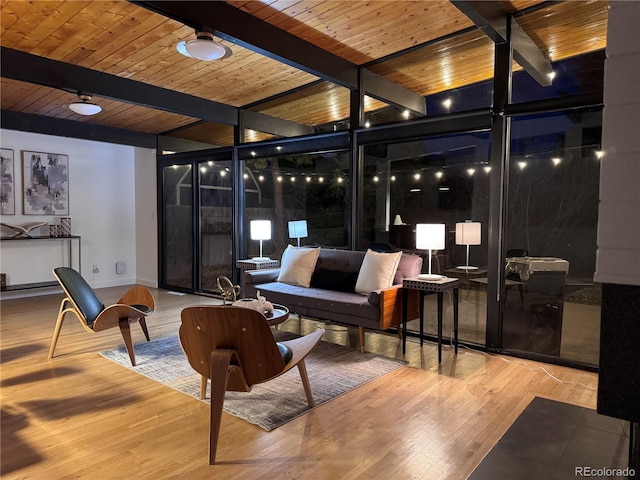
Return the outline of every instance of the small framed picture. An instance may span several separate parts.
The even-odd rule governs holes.
[[[22,151],[23,169],[23,214],[28,215],[60,215],[67,216],[69,212],[69,182],[68,155],[28,151]]]
[[[1,179],[0,192],[0,215],[11,215],[15,214],[15,195],[14,152],[10,149],[0,148],[0,155],[1,159],[0,168]]]

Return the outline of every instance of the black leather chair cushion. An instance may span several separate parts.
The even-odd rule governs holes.
[[[276,343],[277,346],[282,357],[284,361],[285,365],[291,360],[292,356],[292,352],[290,348],[280,343]]]
[[[94,291],[78,272],[70,268],[64,267],[60,267],[55,269],[56,274],[71,298],[80,310],[82,314],[85,318],[90,328],[100,313],[104,310],[105,306],[101,300],[97,297]]]

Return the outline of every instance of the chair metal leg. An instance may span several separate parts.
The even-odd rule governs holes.
[[[129,319],[125,318],[119,320],[119,325],[122,336],[132,364],[132,366],[136,366],[135,357],[131,335]]]
[[[54,353],[57,343],[66,312],[64,307],[67,300],[65,298],[61,302],[54,332],[51,343],[48,355],[49,359],[53,358]]]
[[[211,382],[210,424],[209,459],[209,465],[215,464],[215,460],[220,429],[223,406],[227,383],[230,373],[230,361],[235,352],[232,350],[216,350],[211,352],[211,368],[210,372]]]
[[[315,405],[310,387],[309,381],[305,364],[304,359],[297,364],[300,374],[304,389],[308,404],[310,407],[314,407]]]
[[[150,341],[150,338],[146,323],[146,321],[145,317],[141,317],[140,319],[139,317],[139,323],[147,341]]]

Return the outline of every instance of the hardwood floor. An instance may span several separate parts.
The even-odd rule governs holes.
[[[269,433],[223,412],[216,466],[208,466],[208,405],[121,367],[96,353],[123,343],[117,328],[96,334],[86,333],[72,316],[67,316],[53,360],[46,357],[62,294],[1,301],[1,473],[3,479],[36,478],[163,479],[167,478],[286,479],[466,479],[535,395],[595,409],[597,374],[461,349],[456,357],[451,349],[444,349],[442,366],[437,366],[435,345],[428,343],[422,348],[410,338],[406,349],[408,365],[327,403]],[[189,295],[178,296],[156,289],[157,310],[147,321],[152,340],[177,333],[180,311],[185,305],[219,303],[216,299]],[[367,333],[367,350],[402,359],[400,341],[393,335]],[[348,329],[330,325],[324,339],[349,344],[355,336]],[[110,288],[97,291],[106,304],[115,301],[126,288]],[[134,343],[145,341],[141,329],[135,324],[132,329]],[[295,316],[281,326],[297,332],[299,323]],[[315,328],[315,321],[301,321],[303,332]],[[543,368],[565,383],[560,383],[544,373],[525,367]]]

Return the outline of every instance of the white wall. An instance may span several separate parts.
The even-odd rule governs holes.
[[[141,283],[152,286],[157,284],[157,244],[155,176],[155,151],[120,145],[7,130],[0,131],[0,146],[14,150],[14,167],[16,191],[16,214],[1,217],[4,223],[21,224],[37,221],[54,222],[55,216],[22,215],[22,170],[21,151],[26,150],[64,154],[69,157],[69,215],[72,226],[72,234],[82,236],[81,274],[95,288],[138,283],[138,270],[142,273]],[[51,269],[67,260],[61,241],[36,241],[13,242],[3,241],[0,250],[0,271],[8,275],[7,284],[16,284],[52,280]],[[115,273],[115,262],[126,262],[126,273],[120,275]],[[41,289],[14,295],[48,293]],[[10,298],[13,293],[4,291],[1,298]],[[92,265],[99,266],[99,273],[93,273]],[[3,236],[11,233],[3,228]],[[40,234],[49,234],[44,228]],[[137,182],[141,184],[137,192]],[[74,269],[78,265],[74,259]]]
[[[637,129],[640,124],[640,30],[640,2],[611,1],[609,11],[604,83],[603,144],[604,156],[601,161],[597,264],[594,278],[597,282],[640,286],[640,136]]]
[[[157,226],[156,151],[137,147],[134,149],[135,165],[135,194],[136,216],[136,283],[151,287],[157,287],[158,283],[158,251],[157,247],[158,237]]]

